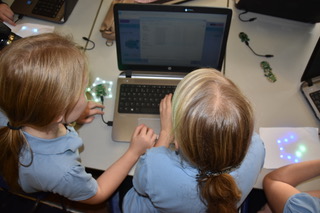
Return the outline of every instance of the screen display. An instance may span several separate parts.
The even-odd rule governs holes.
[[[129,67],[136,67],[148,69],[162,69],[166,70],[193,69],[203,67],[210,67],[220,69],[221,67],[225,51],[230,22],[229,18],[230,14],[201,13],[193,12],[193,13],[181,11],[147,11],[125,10],[119,10],[117,14],[118,15],[117,24],[117,45],[119,69]]]

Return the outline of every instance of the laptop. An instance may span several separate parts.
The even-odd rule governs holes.
[[[198,68],[205,67],[210,67],[221,70],[226,48],[232,13],[232,9],[173,5],[147,4],[116,4],[114,8],[114,14],[116,38],[117,57],[118,67],[121,72],[117,80],[116,98],[112,134],[112,139],[115,141],[129,142],[134,129],[140,124],[144,124],[154,129],[158,135],[160,130],[159,105],[160,101],[163,96],[168,93],[173,93],[176,86],[186,74]],[[151,91],[151,98],[143,96],[145,91]],[[156,112],[149,109],[149,105],[155,106]],[[137,104],[130,101],[138,100],[143,102]],[[123,100],[128,101],[123,104]]]
[[[302,83],[300,88],[303,94],[313,111],[316,117],[320,120],[320,37],[316,45],[308,62],[304,72],[301,78]]]
[[[70,15],[78,1],[79,0],[14,0],[14,1],[11,6],[12,11],[16,14],[30,17],[39,19],[56,23],[65,23],[68,19]]]
[[[311,23],[315,23],[320,22],[320,0],[303,0],[305,1],[299,0],[237,0],[235,6],[239,9],[252,12],[284,18],[304,22]]]

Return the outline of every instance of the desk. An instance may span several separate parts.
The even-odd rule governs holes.
[[[303,72],[314,47],[320,35],[320,24],[313,25],[259,14],[249,13],[245,16],[258,18],[253,22],[241,22],[238,18],[239,10],[235,9],[232,0],[230,6],[234,11],[228,42],[226,57],[226,76],[233,80],[243,91],[253,103],[256,114],[256,132],[261,127],[318,127],[319,123],[301,94],[299,90],[300,78]],[[111,138],[111,128],[104,124],[99,115],[91,124],[82,126],[77,130],[84,141],[84,147],[81,151],[82,163],[87,167],[101,170],[105,170],[125,152],[128,147],[128,143],[113,142]],[[99,29],[112,0],[103,0],[99,13],[90,38],[96,43],[96,48],[87,52],[92,81],[97,77],[113,82],[112,94],[115,98],[116,79],[119,73],[117,65],[115,44],[108,48],[105,44],[106,40],[101,35]],[[260,64],[265,58],[257,57],[240,41],[238,34],[243,31],[248,34],[252,48],[260,54],[275,54],[274,58],[268,60],[278,80],[274,83],[270,83],[264,76]],[[225,7],[227,3],[222,0],[197,0],[184,3],[184,5],[211,6]],[[113,98],[105,100],[105,113],[104,117],[106,121],[113,120],[114,102]],[[263,170],[256,186],[260,189],[263,176],[269,171]]]

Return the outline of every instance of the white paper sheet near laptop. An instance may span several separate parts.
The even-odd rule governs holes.
[[[285,127],[279,127],[277,128],[260,128],[259,132],[261,139],[265,142],[266,154],[264,168],[269,169],[273,169],[281,167],[290,164],[305,161],[319,159],[320,144],[318,132],[318,128],[306,127],[291,128]]]
[[[302,82],[300,89],[314,113],[316,117],[320,120],[320,38],[319,38],[310,58],[303,74],[301,78],[301,82]]]
[[[226,44],[230,26],[232,11],[227,8],[193,7],[177,5],[137,4],[117,4],[114,9],[114,13],[118,67],[120,71],[123,71],[119,76],[117,83],[117,89],[112,134],[113,141],[122,141],[129,142],[132,134],[136,126],[143,123],[153,128],[158,134],[160,129],[159,112],[159,102],[165,94],[173,93],[176,86],[185,75],[195,69],[202,67],[210,67],[221,70],[226,48]],[[151,98],[144,93],[150,91]],[[133,84],[139,86],[130,86]],[[134,101],[142,101],[137,103]]]

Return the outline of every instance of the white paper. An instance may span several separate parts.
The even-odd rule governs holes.
[[[260,128],[259,132],[261,139],[265,142],[266,154],[264,168],[268,169],[272,169],[281,167],[290,164],[305,161],[312,160],[320,158],[320,143],[319,139],[318,128],[307,127],[297,128]]]
[[[35,35],[46,33],[51,33],[55,30],[54,26],[47,25],[43,25],[30,23],[24,23],[22,24],[17,24],[16,26],[8,25],[7,23],[7,25],[11,30],[14,33],[22,37],[26,37],[30,36]]]

